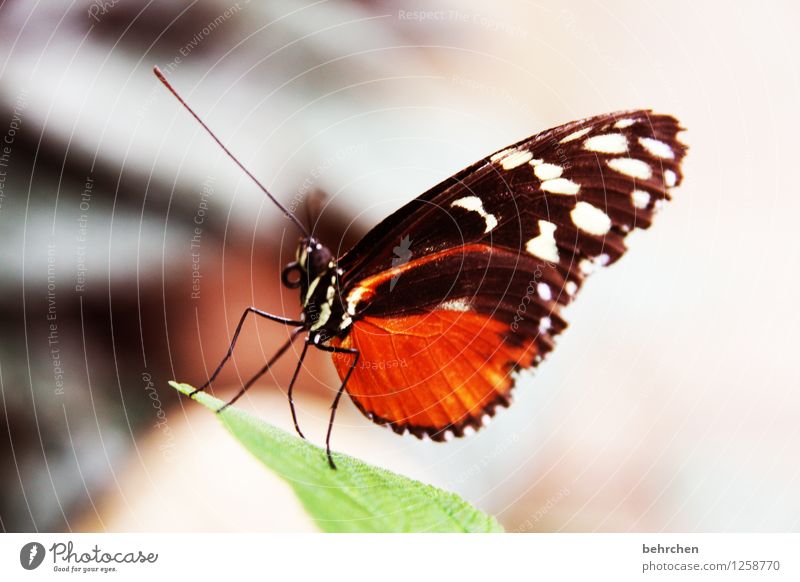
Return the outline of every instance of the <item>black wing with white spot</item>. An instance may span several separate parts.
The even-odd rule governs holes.
[[[680,164],[687,148],[676,139],[681,127],[673,117],[639,110],[602,115],[566,124],[538,134],[491,155],[429,190],[381,222],[337,262],[341,270],[341,297],[352,321],[363,316],[394,317],[437,309],[478,312],[508,323],[508,337],[516,343],[534,335],[541,356],[552,348],[552,338],[566,326],[558,310],[575,296],[586,276],[598,265],[614,263],[625,251],[624,237],[634,228],[649,228],[656,209],[670,198],[669,189],[681,182]],[[401,262],[393,251],[403,240],[405,256]]]

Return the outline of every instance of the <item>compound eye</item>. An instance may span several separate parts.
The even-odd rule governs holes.
[[[302,270],[297,262],[291,262],[283,269],[281,277],[282,282],[287,288],[294,289],[299,288],[301,284]]]

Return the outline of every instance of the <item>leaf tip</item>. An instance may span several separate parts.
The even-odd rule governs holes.
[[[216,411],[222,404],[222,402],[205,392],[198,392],[196,388],[190,384],[178,382],[173,380],[168,382],[168,384],[179,392],[197,401],[211,410]]]
[[[190,396],[195,389],[194,387],[188,384],[179,382],[175,380],[172,380],[167,382],[173,388],[185,395]]]

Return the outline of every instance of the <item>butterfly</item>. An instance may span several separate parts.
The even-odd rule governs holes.
[[[328,462],[335,469],[329,442],[337,408],[344,391],[366,417],[395,431],[442,441],[482,427],[498,406],[508,406],[518,371],[537,366],[554,348],[554,339],[568,326],[561,311],[574,299],[588,275],[598,267],[615,263],[626,251],[625,238],[633,230],[650,228],[654,215],[682,180],[680,166],[687,149],[676,137],[682,129],[675,118],[645,110],[621,111],[578,120],[538,133],[478,161],[419,196],[383,220],[342,256],[337,257],[268,192],[233,156],[156,69],[156,74],[219,144],[297,226],[302,233],[294,260],[282,270],[282,284],[299,292],[301,317],[293,320],[249,307],[240,319],[227,354],[201,391],[208,387],[231,356],[244,321],[251,313],[295,328],[289,339],[253,379],[247,382],[229,404],[237,401],[301,335],[305,341],[287,393],[295,427],[300,437],[292,391],[309,348],[330,352],[341,383],[334,399],[326,439]]]

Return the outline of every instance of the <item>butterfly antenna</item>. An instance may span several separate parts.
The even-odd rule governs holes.
[[[177,92],[163,74],[159,67],[155,66],[153,70],[156,76],[164,85],[199,123],[221,148],[239,167],[264,193],[268,198],[282,210],[287,217],[291,219],[307,238],[309,233],[305,226],[298,220],[296,216],[280,203],[252,173],[240,162],[198,115]]]
[[[311,209],[310,205],[307,200],[305,205],[306,223],[309,230],[313,232],[314,220]]]
[[[321,209],[326,198],[327,198],[327,194],[322,190],[318,188],[313,188],[308,194],[305,199],[305,208],[307,223],[309,228],[312,232],[321,213]]]

